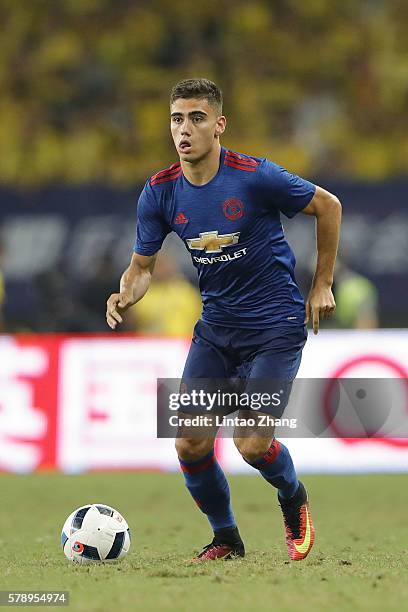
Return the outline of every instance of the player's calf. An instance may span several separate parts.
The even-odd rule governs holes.
[[[213,560],[219,558],[228,558],[232,556],[243,556],[244,552],[243,544],[240,538],[231,506],[229,485],[223,471],[218,463],[213,448],[207,454],[194,461],[189,461],[179,458],[186,486],[198,507],[207,517],[214,532],[214,539],[195,560]],[[184,452],[191,452],[191,447],[185,442]],[[177,448],[183,451],[183,442],[178,441]],[[196,445],[193,446],[197,450]]]
[[[278,497],[284,520],[287,547],[289,556],[293,560],[300,560],[305,558],[309,553],[314,543],[315,531],[311,517],[307,494],[304,485],[297,480],[296,472],[288,449],[279,440],[274,439],[263,456],[257,458],[253,451],[262,449],[262,443],[258,446],[255,442],[251,445],[246,445],[241,441],[239,448],[245,460],[253,467],[258,470],[265,480],[278,489]],[[252,456],[252,460],[247,459]]]

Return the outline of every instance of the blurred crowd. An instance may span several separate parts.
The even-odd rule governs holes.
[[[35,286],[40,300],[38,311],[39,317],[33,319],[31,325],[36,331],[45,332],[110,332],[105,320],[106,302],[110,294],[118,291],[120,277],[108,256],[98,261],[93,274],[84,282],[79,284],[60,270],[53,270],[36,278]],[[182,273],[175,258],[169,253],[161,253],[158,257],[151,286],[142,301],[128,311],[120,328],[121,332],[134,332],[142,334],[158,334],[168,336],[189,336],[201,312],[201,300],[198,290]]]
[[[0,182],[25,186],[61,181],[77,184],[102,180],[118,185],[137,184],[155,168],[167,165],[174,155],[168,133],[168,92],[173,83],[183,77],[206,76],[218,82],[224,91],[226,113],[232,124],[225,141],[230,148],[257,155],[272,155],[278,162],[305,176],[333,175],[377,179],[408,172],[407,104],[408,100],[408,3],[404,0],[345,0],[341,2],[282,0],[209,0],[200,3],[183,0],[38,0],[34,2],[2,0],[0,7],[1,36],[0,41]]]
[[[0,5],[1,36],[0,43],[0,184],[15,192],[34,193],[49,186],[84,186],[103,185],[119,192],[142,184],[154,170],[168,165],[176,157],[168,130],[168,97],[171,86],[179,79],[203,75],[216,81],[224,91],[225,109],[229,124],[223,143],[231,149],[268,157],[297,173],[320,183],[361,179],[376,186],[386,179],[408,175],[408,3],[404,0],[345,0],[341,2],[282,0],[210,0],[192,3],[185,0],[39,0],[32,2],[1,0]],[[2,276],[4,253],[0,244],[0,331],[107,331],[104,314],[107,296],[117,290],[120,271],[105,252],[86,279],[72,273],[63,258],[32,278]],[[383,320],[379,317],[378,290],[365,273],[393,288],[405,269],[398,257],[406,238],[398,233],[405,217],[401,206],[389,221],[394,237],[388,260],[380,246],[364,247],[365,211],[350,232],[350,245],[362,244],[371,258],[368,267],[364,253],[353,256],[359,271],[345,258],[338,264],[335,289],[337,305],[336,318],[327,326],[363,328],[406,323],[395,310]],[[159,257],[151,291],[128,315],[125,330],[174,335],[189,335],[201,308],[195,277],[183,267],[178,257],[167,254]],[[305,297],[312,279],[303,258],[298,278]],[[34,202],[41,209],[41,200],[27,200],[27,218]],[[373,217],[381,233],[382,216]],[[58,212],[69,215],[67,203]],[[72,207],[79,206],[73,195]]]

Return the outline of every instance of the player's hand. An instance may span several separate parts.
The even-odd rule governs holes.
[[[134,303],[130,295],[126,293],[115,293],[110,296],[107,302],[106,320],[108,324],[111,329],[116,329],[117,325],[123,322],[122,315]]]
[[[319,323],[320,319],[328,318],[334,313],[336,306],[333,294],[330,285],[315,285],[310,292],[306,304],[306,313],[305,324],[308,324],[311,319],[312,323],[313,333],[317,335],[319,328]]]

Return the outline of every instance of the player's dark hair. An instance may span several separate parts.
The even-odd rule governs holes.
[[[186,79],[179,82],[172,88],[170,96],[170,104],[173,104],[177,99],[182,98],[189,99],[187,98],[205,99],[218,110],[219,114],[221,114],[223,101],[222,93],[218,86],[213,82],[204,78],[198,78],[194,79]]]

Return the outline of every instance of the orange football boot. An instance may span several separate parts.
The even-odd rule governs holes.
[[[286,540],[289,557],[293,560],[302,560],[308,555],[314,543],[315,535],[315,531],[310,512],[307,492],[303,484],[299,481],[299,487],[295,496],[287,500],[281,500],[278,495],[279,502],[283,515],[286,534]]]

